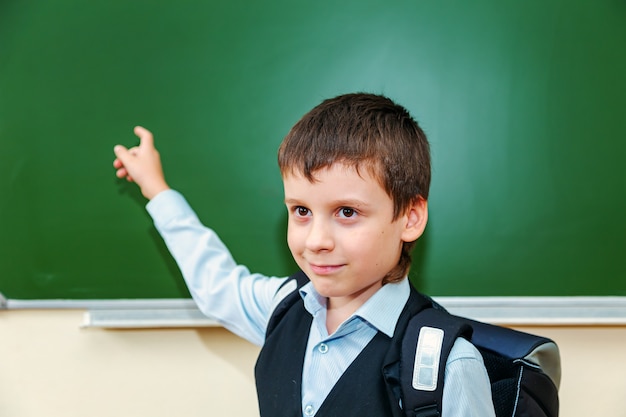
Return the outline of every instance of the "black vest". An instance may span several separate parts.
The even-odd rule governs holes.
[[[334,386],[317,412],[315,417],[401,417],[403,413],[400,407],[399,367],[401,342],[409,319],[418,312],[432,305],[430,300],[420,294],[411,287],[411,294],[399,318],[393,339],[378,331],[375,336],[347,369]],[[260,413],[261,417],[302,417],[301,384],[304,359],[312,318],[305,308],[299,293],[296,289],[284,299],[275,310],[269,322],[265,342],[256,363],[255,374]],[[309,280],[301,271],[292,277],[298,281],[298,289]]]

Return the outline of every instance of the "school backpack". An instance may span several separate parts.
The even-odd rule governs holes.
[[[402,343],[400,375],[404,414],[408,417],[440,417],[444,370],[448,355],[457,337],[462,336],[471,341],[481,353],[490,379],[494,406],[497,417],[557,417],[559,408],[558,391],[561,373],[558,347],[551,339],[452,315],[433,301],[433,308],[424,309],[412,317],[407,327]]]

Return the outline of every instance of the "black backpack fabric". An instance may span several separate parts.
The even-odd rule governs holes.
[[[497,417],[557,417],[559,408],[558,389],[560,382],[560,357],[557,345],[548,338],[451,315],[433,301],[435,308],[426,309],[413,316],[406,329],[402,345],[400,377],[404,412],[407,417],[437,417],[441,415],[441,403],[446,360],[457,337],[465,337],[475,345],[482,355],[490,379],[494,406]],[[417,369],[416,364],[419,335],[425,329],[442,329],[440,360],[436,372],[438,377],[432,390],[418,389],[414,388]]]

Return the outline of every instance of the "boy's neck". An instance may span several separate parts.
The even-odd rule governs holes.
[[[369,287],[356,297],[327,297],[326,326],[329,336],[337,330],[339,326],[349,318],[368,300],[382,287],[382,283],[376,283],[378,284]]]
[[[328,335],[332,335],[344,321],[346,321],[357,309],[351,310],[340,308],[334,309],[328,308],[326,316],[326,327]],[[330,306],[330,299],[329,304]]]

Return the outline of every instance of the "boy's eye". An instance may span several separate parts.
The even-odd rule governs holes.
[[[356,213],[355,209],[346,207],[339,209],[339,213],[340,217],[348,218],[353,217]]]
[[[305,208],[307,207],[298,206],[296,207],[295,207],[294,211],[296,215],[302,217],[306,217],[309,213],[309,209]]]

